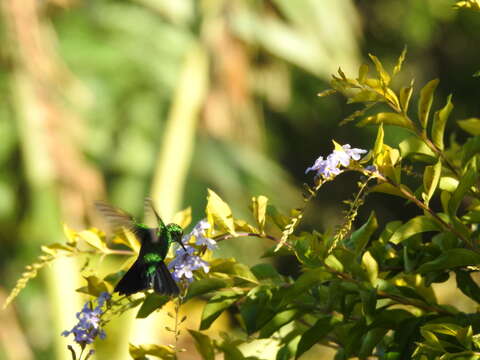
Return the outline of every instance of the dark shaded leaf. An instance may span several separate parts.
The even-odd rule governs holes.
[[[149,316],[152,312],[161,308],[170,300],[170,296],[156,294],[155,292],[151,294],[147,295],[144,301],[137,314],[136,318],[145,318]]]

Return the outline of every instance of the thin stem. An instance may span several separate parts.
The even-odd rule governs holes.
[[[281,240],[273,236],[266,234],[247,232],[237,232],[236,235],[230,234],[230,233],[219,235],[213,238],[213,240],[217,241],[217,242],[230,239],[242,237],[255,237],[267,239],[277,242]]]
[[[352,226],[352,224],[357,215],[359,207],[364,203],[362,198],[365,194],[365,190],[366,190],[369,182],[375,177],[374,174],[370,174],[368,178],[362,185],[359,192],[356,195],[345,218],[347,218],[345,222],[339,229],[333,237],[333,241],[326,254],[330,254],[336,247],[339,241],[343,240],[343,239],[349,232]]]
[[[459,238],[471,249],[475,251],[476,250],[471,241],[465,237],[460,233],[450,224],[446,222],[441,218],[430,208],[425,204],[416,198],[416,196],[406,189],[398,185],[389,179],[380,174],[377,174],[377,177],[381,180],[397,188],[402,194],[419,207],[423,210],[427,212],[433,218],[446,230],[454,234]]]
[[[184,298],[184,294],[182,293],[178,298],[175,307],[175,325],[174,329],[175,339],[175,358],[177,357],[178,347],[178,342],[180,333],[179,328],[179,319],[180,307],[182,303]]]

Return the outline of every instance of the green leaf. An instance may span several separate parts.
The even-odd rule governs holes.
[[[194,297],[201,295],[223,288],[228,287],[230,282],[228,280],[215,278],[205,278],[207,279],[202,279],[195,281],[189,286],[188,291],[186,297],[186,301]]]
[[[463,200],[464,200],[465,196],[470,189],[476,182],[479,175],[477,169],[473,166],[467,170],[465,174],[461,177],[460,182],[448,203],[448,211],[450,216],[452,217],[456,216],[459,207]]]
[[[248,335],[251,335],[268,322],[275,314],[275,313],[271,305],[272,297],[271,288],[264,286],[259,286],[252,289],[247,295],[246,301],[240,305],[240,312],[244,327]]]
[[[269,338],[278,330],[283,326],[292,321],[296,318],[301,314],[297,309],[288,310],[282,311],[278,313],[260,329],[259,338]]]
[[[296,354],[295,359],[297,359],[314,345],[322,340],[326,336],[332,332],[335,326],[339,321],[339,319],[333,316],[325,316],[318,319],[316,323],[303,334],[298,345]]]
[[[444,352],[445,350],[442,345],[440,341],[436,335],[433,332],[426,330],[422,327],[420,330],[421,335],[423,336],[426,341],[427,344],[436,350],[438,350]]]
[[[214,273],[215,272],[227,274],[243,280],[245,280],[257,284],[258,280],[257,279],[246,265],[238,263],[235,259],[231,258],[229,259],[215,259],[211,264],[210,272]]]
[[[252,199],[252,207],[253,215],[258,225],[260,232],[263,233],[264,231],[266,216],[266,214],[268,199],[267,197],[260,195],[262,196],[254,197]]]
[[[401,197],[408,200],[410,199],[404,194],[402,192],[398,187],[393,185],[389,183],[380,183],[380,184],[372,186],[372,187],[369,192],[376,192],[383,193],[395,196]]]
[[[215,224],[216,228],[221,231],[224,231],[231,234],[235,234],[235,229],[233,216],[230,208],[215,192],[210,189],[208,189],[206,212],[208,221],[211,224]]]
[[[454,268],[480,264],[480,254],[467,249],[459,248],[454,249],[442,253],[439,257],[432,261],[425,263],[418,268],[418,273],[423,273],[442,270],[448,270]]]
[[[398,244],[414,235],[425,232],[432,231],[439,231],[441,230],[437,224],[430,218],[426,216],[417,216],[398,228],[389,240],[391,243]]]
[[[407,114],[411,98],[413,91],[413,87],[414,81],[412,80],[409,87],[403,87],[400,91],[400,104],[404,114]]]
[[[225,342],[217,346],[219,350],[220,350],[224,353],[224,357],[223,360],[248,360],[243,355],[241,351],[238,349],[238,345],[227,343]]]
[[[315,286],[331,279],[332,275],[328,272],[321,268],[318,267],[313,269],[308,269],[301,275],[297,278],[294,284],[290,287],[285,295],[285,300],[289,301],[296,298],[301,294],[307,291]]]
[[[439,111],[435,112],[434,117],[432,128],[432,141],[440,150],[444,150],[444,144],[443,140],[445,129],[446,123],[451,112],[453,108],[453,104],[451,102],[452,95],[449,95],[447,99],[446,105]]]
[[[144,360],[147,355],[158,357],[165,360],[176,360],[175,350],[169,346],[161,345],[155,345],[153,344],[136,346],[132,344],[129,344],[129,352],[133,359],[138,360]]]
[[[157,293],[153,293],[147,295],[144,301],[137,314],[136,318],[145,318],[149,316],[153,311],[160,309],[170,300],[170,296],[155,294]]]
[[[456,280],[458,288],[467,296],[474,300],[478,303],[480,303],[480,288],[477,284],[472,278],[470,272],[459,269],[455,271],[456,275]]]
[[[277,208],[272,205],[267,205],[267,207],[266,214],[279,229],[283,230],[287,224],[289,224],[290,221],[289,217],[286,216],[280,213],[277,209]]]
[[[422,195],[425,205],[429,206],[429,202],[433,195],[439,183],[442,169],[442,164],[440,160],[433,166],[426,166],[424,173],[423,179],[423,183],[425,191]]]
[[[372,212],[369,217],[366,223],[361,226],[360,228],[353,232],[351,236],[345,242],[345,246],[349,248],[354,249],[355,254],[359,255],[367,245],[371,237],[378,227],[378,223],[374,212]]]
[[[195,341],[195,346],[197,350],[200,354],[203,360],[215,360],[215,355],[212,340],[206,335],[198,331],[187,329]]]
[[[205,306],[203,310],[200,327],[200,330],[204,330],[209,328],[212,323],[220,316],[222,312],[233,304],[242,296],[242,292],[231,290],[226,290],[219,292],[213,296]]]
[[[420,99],[418,105],[418,113],[419,121],[423,130],[427,128],[428,118],[433,99],[434,94],[435,90],[438,85],[439,81],[437,78],[428,82],[421,90],[420,95]]]
[[[461,166],[464,167],[473,156],[479,153],[480,153],[480,136],[474,136],[476,137],[471,137],[463,144],[462,149],[462,153]]]
[[[273,265],[268,263],[262,263],[254,265],[250,270],[252,270],[251,271],[257,279],[261,280],[271,278],[279,278],[279,274]]]
[[[462,120],[458,120],[457,123],[460,127],[462,129],[468,133],[472,135],[476,136],[480,135],[480,118],[467,118],[469,119]]]
[[[382,112],[365,118],[358,123],[358,126],[361,127],[368,125],[377,124],[381,124],[392,125],[402,127],[414,131],[414,127],[410,120],[409,120],[403,115],[397,113],[389,112]]]
[[[390,330],[387,328],[376,328],[368,331],[363,337],[361,346],[358,354],[361,359],[367,358],[371,355],[373,350],[380,342],[385,336],[385,334]]]

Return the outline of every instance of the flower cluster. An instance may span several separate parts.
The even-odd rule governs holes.
[[[80,345],[83,349],[88,344],[92,343],[97,336],[103,340],[106,336],[105,332],[101,327],[101,317],[104,312],[104,306],[107,300],[111,299],[111,295],[107,292],[102,292],[96,300],[97,306],[93,308],[93,301],[87,301],[81,311],[76,314],[78,322],[70,331],[65,331],[60,335],[65,336],[74,335],[74,341]]]
[[[189,234],[184,235],[182,241],[185,245],[186,251],[182,248],[178,248],[175,254],[175,258],[170,262],[168,266],[171,271],[173,268],[172,276],[177,281],[185,280],[189,283],[193,281],[193,271],[201,269],[208,274],[210,267],[209,263],[205,261],[195,254],[196,249],[188,243],[191,237],[195,237],[195,244],[198,246],[205,246],[209,249],[212,250],[217,248],[217,244],[215,240],[207,237],[206,231],[211,225],[205,220],[201,220],[193,229]]]
[[[306,174],[310,171],[316,171],[316,176],[321,177],[325,179],[331,179],[343,172],[342,165],[344,168],[349,166],[351,160],[357,161],[360,159],[361,155],[367,152],[367,150],[356,148],[351,149],[351,145],[347,144],[342,146],[336,146],[336,149],[332,153],[328,155],[326,159],[321,156],[315,161],[314,165],[306,169]]]
[[[186,244],[186,251],[182,248],[178,248],[176,251],[176,255],[174,259],[168,265],[169,269],[173,269],[172,275],[176,282],[177,281],[185,280],[189,283],[193,281],[193,271],[197,270],[202,268],[205,273],[209,272],[210,267],[209,263],[203,260],[197,255],[195,255],[195,248]]]
[[[212,226],[204,219],[197,223],[190,233],[185,236],[181,241],[187,244],[192,236],[196,238],[196,245],[201,246],[205,245],[208,249],[213,250],[217,248],[217,244],[216,241],[206,236],[206,230]]]

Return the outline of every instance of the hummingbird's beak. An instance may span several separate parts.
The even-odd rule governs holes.
[[[178,242],[184,250],[186,253],[187,251],[187,250],[185,246],[181,240],[182,239],[178,240]]]

